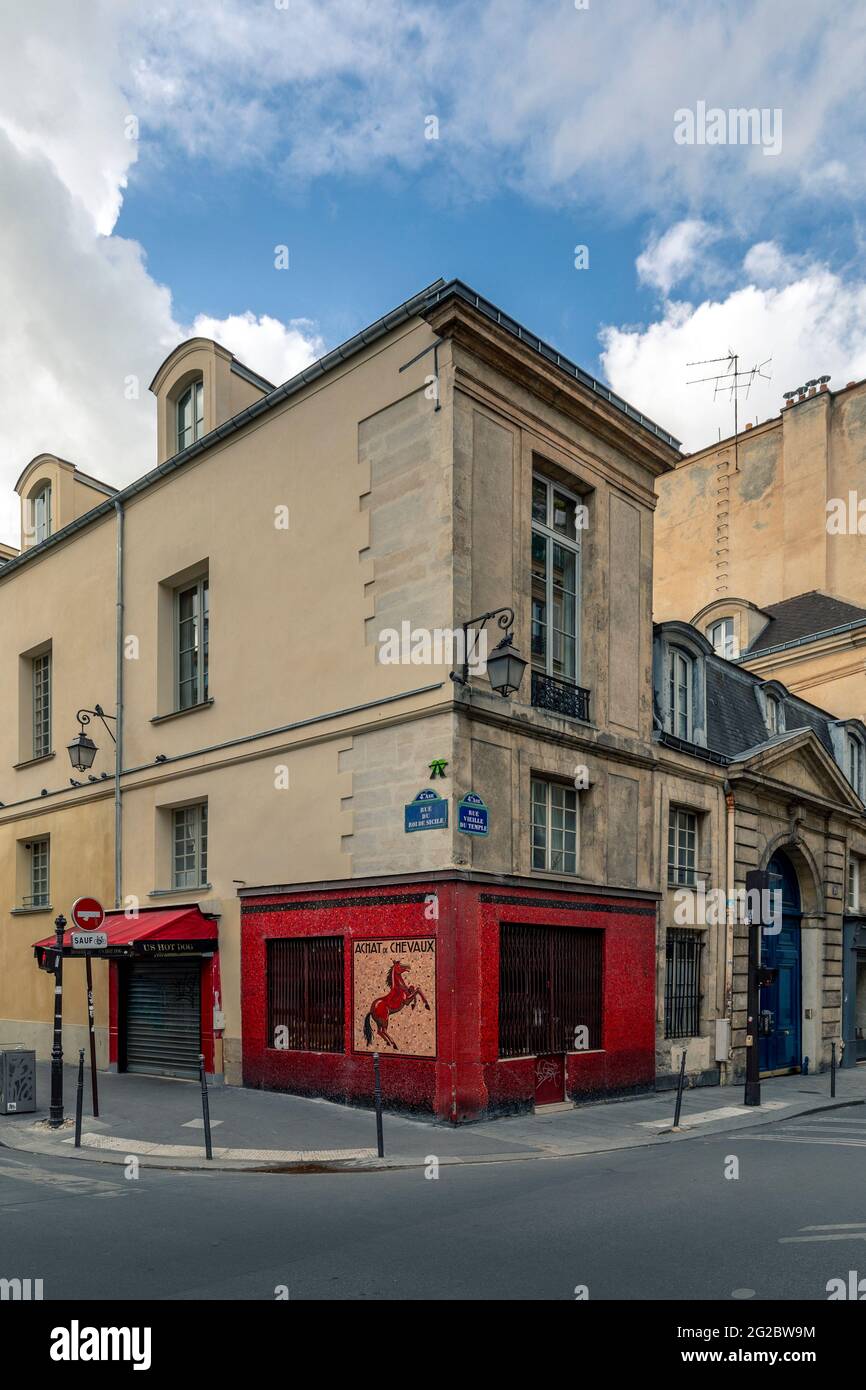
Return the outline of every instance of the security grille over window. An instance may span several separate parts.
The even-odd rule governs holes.
[[[665,1038],[691,1037],[698,1035],[700,1030],[701,980],[701,960],[704,943],[702,934],[693,931],[668,929],[666,940],[665,1015]]]
[[[601,1048],[603,932],[594,929],[503,924],[500,931],[500,975],[499,1056],[512,1057]]]
[[[345,1046],[344,1019],[344,969],[342,937],[316,937],[273,940],[267,942],[268,1009],[268,1046],[276,1049],[343,1053]]]

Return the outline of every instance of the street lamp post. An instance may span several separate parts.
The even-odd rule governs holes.
[[[62,988],[63,938],[66,920],[61,913],[55,920],[56,941],[55,946],[55,992],[53,1042],[51,1057],[51,1096],[49,1116],[49,1125],[53,1128],[60,1128],[64,1122],[63,1099],[63,1077],[62,1068],[63,1062],[62,1039]]]
[[[486,659],[487,674],[493,690],[505,697],[515,692],[519,687],[527,663],[513,643],[514,610],[509,607],[501,607],[462,623],[463,639],[463,658],[460,670],[450,672],[451,680],[460,685],[468,685],[470,657],[469,632],[479,627],[483,629],[486,622],[495,618],[498,626],[506,633]]]

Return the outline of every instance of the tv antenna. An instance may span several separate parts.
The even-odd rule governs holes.
[[[727,390],[733,403],[734,417],[734,437],[735,471],[738,471],[738,411],[739,393],[743,391],[747,400],[752,385],[756,378],[771,380],[771,375],[763,370],[772,362],[772,357],[745,370],[739,368],[739,354],[730,348],[726,355],[712,359],[703,359],[686,363],[687,366],[725,364],[725,368],[713,374],[687,382],[688,385],[712,382],[714,386],[714,399]]]

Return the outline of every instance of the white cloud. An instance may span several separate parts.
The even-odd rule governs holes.
[[[723,7],[606,1],[582,12],[565,3],[540,6],[536,0],[376,0],[290,0],[286,8],[243,0],[91,0],[87,6],[44,0],[37,6],[6,6],[0,55],[0,167],[6,212],[1,224],[3,337],[0,341],[0,535],[17,530],[7,490],[30,455],[47,447],[118,484],[144,470],[153,460],[153,409],[145,384],[167,348],[205,323],[235,352],[272,379],[291,374],[323,348],[311,324],[243,313],[179,324],[169,289],[154,282],[140,246],[112,234],[128,179],[150,170],[176,145],[216,172],[247,164],[292,183],[317,176],[427,167],[465,197],[511,188],[547,200],[590,199],[627,218],[648,210],[679,223],[646,251],[640,271],[665,295],[682,279],[711,284],[710,227],[734,207],[740,234],[767,210],[819,191],[853,199],[863,194],[862,162],[844,155],[863,135],[862,71],[866,62],[866,11],[851,0],[826,7],[790,0],[781,23],[777,0],[744,0],[734,17]],[[738,342],[758,356],[788,353],[792,379],[824,369],[856,374],[863,289],[847,290],[827,272],[773,262],[774,251],[753,249],[746,271],[753,287],[703,305],[668,303],[660,321],[643,332],[608,331],[605,360],[616,387],[674,428],[690,429],[681,362],[709,339]],[[673,140],[674,112],[700,99],[714,105],[783,108],[785,145],[778,159],[765,159],[755,147],[680,147]],[[424,117],[440,116],[440,140],[424,140]],[[122,386],[129,375],[143,383],[139,400],[127,400]],[[130,115],[140,121],[141,141],[127,139]]]
[[[682,440],[691,452],[733,432],[733,412],[729,392],[714,399],[713,384],[686,385],[693,378],[710,375],[711,368],[687,367],[688,362],[720,356],[732,349],[740,353],[740,368],[747,370],[771,357],[769,382],[756,378],[747,396],[740,392],[740,423],[769,418],[783,407],[783,392],[826,373],[832,374],[831,390],[866,375],[866,281],[849,282],[820,264],[803,267],[793,279],[789,260],[774,244],[752,247],[744,264],[761,270],[765,282],[775,266],[777,283],[744,284],[720,300],[707,300],[697,305],[684,301],[667,301],[660,320],[640,328],[607,327],[602,334],[604,372],[615,390]]]
[[[831,7],[789,0],[781,22],[777,0],[744,0],[736,7],[668,4],[667,0],[611,1],[580,11],[565,2],[540,6],[536,0],[451,0],[434,7],[411,0],[291,0],[286,9],[239,0],[187,0],[183,3],[138,8],[127,21],[127,40],[138,57],[130,73],[132,96],[146,123],[193,154],[216,162],[249,161],[299,177],[379,170],[385,163],[413,169],[432,156],[422,125],[425,113],[442,118],[435,168],[459,175],[462,192],[511,186],[541,197],[590,197],[628,215],[644,209],[665,213],[737,207],[739,216],[814,189],[816,179],[850,196],[864,191],[859,161],[846,168],[837,155],[863,135],[862,73],[866,58],[866,15],[857,0],[839,0]],[[782,110],[784,139],[779,158],[765,159],[759,147],[680,146],[674,142],[674,112],[700,100],[712,107]]]
[[[147,386],[158,364],[175,343],[195,334],[215,337],[251,367],[279,383],[322,354],[323,344],[313,325],[303,318],[284,324],[268,315],[237,314],[221,319],[199,316],[192,325],[178,322],[169,290],[150,277],[142,248],[134,241],[111,234],[136,146],[123,135],[129,107],[120,87],[122,67],[117,57],[117,28],[126,4],[95,4],[85,8],[46,4],[42,25],[25,6],[3,18],[19,30],[0,58],[0,182],[4,191],[4,215],[0,220],[0,508],[0,538],[18,544],[19,514],[13,484],[28,460],[40,451],[54,452],[117,486],[150,469],[155,461],[155,405]],[[137,396],[129,393],[129,380],[137,381]]]
[[[666,296],[674,285],[692,277],[701,265],[702,253],[722,234],[702,219],[685,219],[675,224],[664,233],[651,239],[645,251],[637,258],[636,265],[639,277],[643,282],[659,289]]]
[[[287,324],[265,314],[258,318],[248,310],[245,314],[232,315],[219,319],[199,314],[192,325],[192,335],[216,339],[231,351],[243,362],[252,367],[274,384],[280,384],[292,377],[325,352],[325,344],[309,319],[296,319]]]

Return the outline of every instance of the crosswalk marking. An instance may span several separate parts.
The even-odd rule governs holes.
[[[759,1135],[747,1133],[739,1137],[764,1142],[814,1144],[836,1146],[866,1147],[866,1138],[860,1139],[839,1136],[823,1138],[816,1136],[790,1135]]]
[[[800,1229],[807,1231],[857,1230],[866,1228],[866,1221],[861,1222],[843,1223],[833,1223],[822,1225],[810,1225]]]
[[[742,1115],[754,1116],[755,1108],[739,1105],[730,1105],[703,1112],[683,1114],[682,1121],[683,1127],[736,1117]],[[671,1128],[671,1119],[667,1118],[662,1120],[639,1122],[639,1127],[658,1129]],[[774,1101],[767,1101],[760,1107],[764,1111],[774,1111],[782,1108],[786,1108],[794,1102]]]
[[[848,1240],[866,1240],[866,1230],[858,1233],[839,1233],[819,1235],[789,1237],[779,1238],[778,1243],[809,1243]]]
[[[854,1222],[850,1223],[833,1223],[825,1225],[810,1225],[799,1229],[803,1232],[818,1232],[821,1234],[801,1234],[796,1236],[779,1238],[778,1243],[819,1243],[846,1240],[866,1240],[866,1222]]]

